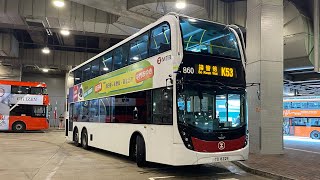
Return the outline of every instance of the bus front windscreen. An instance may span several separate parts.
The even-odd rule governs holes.
[[[190,18],[180,17],[180,23],[182,34],[184,49],[185,51],[203,54],[210,54],[214,55],[227,57],[235,59],[240,59],[240,55],[237,41],[235,36],[231,30],[227,26],[220,24],[203,21]]]
[[[208,133],[239,128],[245,124],[244,105],[245,107],[245,92],[237,91],[215,94],[214,91],[206,90],[203,88],[195,88],[187,87],[177,95],[178,114],[178,122],[183,125],[190,127],[199,133]]]

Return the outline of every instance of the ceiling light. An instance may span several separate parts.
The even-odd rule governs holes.
[[[134,55],[133,60],[137,61],[138,59],[139,61],[139,57],[135,56]]]
[[[54,0],[53,3],[55,6],[60,8],[65,6],[65,4],[63,0]]]
[[[191,18],[187,19],[191,22],[196,22],[198,20]]]
[[[70,31],[66,29],[62,29],[60,32],[63,36],[67,36],[70,35]]]
[[[108,67],[104,67],[103,70],[105,71],[109,71],[109,68]]]
[[[46,73],[49,72],[49,69],[43,68],[42,71]]]
[[[186,2],[182,0],[177,0],[176,4],[176,8],[179,9],[184,9],[186,6]]]
[[[45,54],[49,54],[50,53],[50,49],[48,47],[44,47],[42,50],[43,53]]]

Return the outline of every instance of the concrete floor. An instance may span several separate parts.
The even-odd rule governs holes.
[[[299,150],[304,152],[307,153],[320,154],[320,140],[314,139],[312,139],[308,137],[287,136],[286,136],[284,136],[284,146],[285,148],[299,151]]]
[[[75,146],[70,143],[65,141],[63,131],[49,131],[47,132],[40,132],[18,133],[20,134],[0,132],[0,179],[6,179],[10,180],[23,179],[45,180],[56,179],[88,179],[137,180],[143,180],[168,179],[172,180],[199,179],[216,179],[245,180],[250,179],[255,180],[266,179],[261,177],[252,175],[245,172],[230,163],[211,165],[176,167],[161,165],[152,163],[146,168],[138,168],[135,163],[131,161],[126,157],[105,151],[94,149],[87,151],[81,148]]]

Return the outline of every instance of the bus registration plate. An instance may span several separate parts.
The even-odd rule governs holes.
[[[213,158],[213,162],[220,162],[229,161],[229,157],[223,156],[221,157],[215,157]]]

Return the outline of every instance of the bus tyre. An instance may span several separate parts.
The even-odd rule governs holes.
[[[81,136],[81,143],[83,148],[87,150],[89,149],[88,142],[88,134],[86,129],[83,129]]]
[[[21,122],[15,122],[12,126],[12,130],[15,132],[24,132],[26,130],[26,126],[25,123]]]
[[[310,133],[310,137],[313,139],[320,139],[320,132],[316,130],[314,130]]]
[[[74,130],[74,136],[73,134],[74,138],[73,136],[74,145],[78,147],[80,146],[79,139],[79,133],[77,128],[75,129]]]
[[[145,142],[143,138],[140,135],[136,137],[136,162],[138,167],[144,167],[146,164],[146,157]]]

